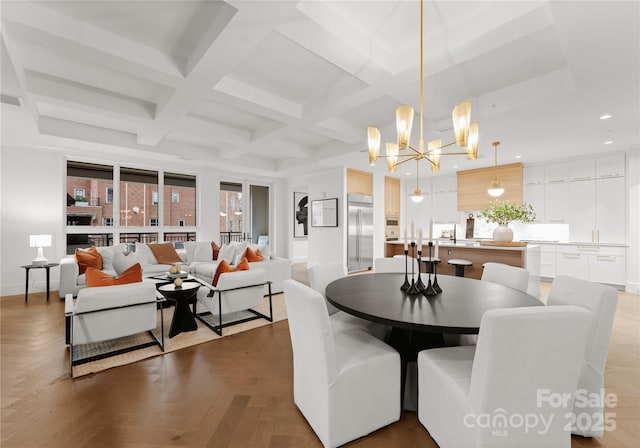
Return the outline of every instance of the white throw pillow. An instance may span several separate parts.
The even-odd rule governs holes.
[[[226,244],[221,247],[221,248],[219,252],[218,259],[217,261],[220,261],[225,260],[228,264],[232,264],[234,260],[235,255],[236,245],[234,244]]]
[[[233,263],[233,265],[238,265],[242,259],[245,255],[246,250],[248,246],[248,242],[241,242],[236,245],[234,258]]]
[[[114,246],[104,247],[96,247],[97,251],[101,255],[102,259],[102,270],[114,270],[112,262],[113,257],[116,253],[121,252],[123,253],[127,251],[127,246],[124,242]]]
[[[136,246],[135,253],[138,260],[142,266],[154,264],[158,264],[155,256],[147,244],[141,243],[135,243],[135,248]]]
[[[193,261],[198,262],[208,262],[213,260],[213,252],[212,248],[211,243],[205,242],[203,243],[198,243],[195,249],[193,257]]]
[[[137,255],[133,252],[128,254],[121,252],[115,252],[112,259],[113,270],[119,275],[135,264],[139,262]]]

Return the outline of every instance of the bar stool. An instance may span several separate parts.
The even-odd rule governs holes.
[[[468,260],[464,259],[450,259],[449,261],[448,259],[448,264],[455,267],[455,275],[459,277],[464,277],[464,268],[467,266],[472,266],[472,262]]]

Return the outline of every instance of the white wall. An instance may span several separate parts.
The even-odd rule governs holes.
[[[640,294],[640,152],[636,151],[632,151],[627,154],[627,175],[626,175],[628,191],[628,233],[627,240],[628,244],[627,257],[627,278],[626,291],[633,293]]]
[[[44,248],[44,256],[51,262],[57,262],[64,253],[65,239],[62,226],[65,222],[63,203],[65,189],[64,177],[59,174],[66,169],[64,158],[58,154],[24,149],[11,149],[4,147],[0,149],[1,180],[2,184],[0,212],[0,295],[24,294],[25,270],[19,266],[29,264],[36,255],[36,248],[29,248],[29,234],[52,234],[52,247]],[[30,292],[45,291],[45,269],[36,269],[31,271]],[[57,290],[58,268],[51,268],[51,290]]]

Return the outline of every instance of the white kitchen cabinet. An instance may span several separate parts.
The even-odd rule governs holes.
[[[541,247],[541,273],[541,277],[554,279],[556,275],[556,246],[552,245],[542,244]]]
[[[625,154],[617,154],[606,156],[601,156],[596,159],[596,178],[621,177],[625,176]]]
[[[595,158],[587,158],[585,159],[580,159],[572,160],[569,164],[569,181],[581,181],[595,178],[595,165],[596,163]]]
[[[569,166],[568,162],[558,162],[545,165],[545,183],[549,183],[566,182],[568,178],[569,174]]]
[[[545,184],[544,194],[545,206],[545,220],[549,223],[565,223],[568,219],[568,199],[569,185],[565,182],[558,182]]]
[[[596,210],[595,229],[597,242],[612,243],[625,243],[626,201],[625,177],[616,177],[614,178],[600,178],[595,181],[596,187],[595,196]]]
[[[571,242],[625,243],[625,180],[622,176],[592,180],[569,182],[568,220]]]
[[[612,246],[576,245],[559,245],[556,249],[556,275],[568,275],[596,282],[618,285],[624,285],[626,277],[625,262],[625,248]]]
[[[523,201],[531,205],[536,214],[536,218],[533,222],[541,223],[545,222],[546,217],[545,212],[545,184],[529,184],[523,186]]]
[[[540,165],[536,166],[527,166],[523,167],[523,186],[542,184],[546,183],[545,182],[545,165]]]
[[[453,176],[444,176],[432,179],[433,203],[433,218],[435,223],[458,223],[460,216],[457,210],[457,179]]]

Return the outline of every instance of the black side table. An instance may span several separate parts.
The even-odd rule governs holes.
[[[166,298],[171,301],[175,301],[175,308],[169,332],[169,339],[182,332],[193,331],[197,331],[197,324],[194,317],[194,313],[189,309],[189,303],[195,299],[200,284],[196,282],[186,282],[185,280],[181,287],[177,287],[172,283],[167,284],[157,287],[157,290]]]
[[[48,302],[50,294],[50,268],[55,267],[59,265],[58,263],[49,263],[45,265],[26,265],[20,266],[26,270],[25,296],[25,302],[29,301],[28,300],[29,274],[29,269],[39,269],[44,268],[46,271],[46,298]]]

